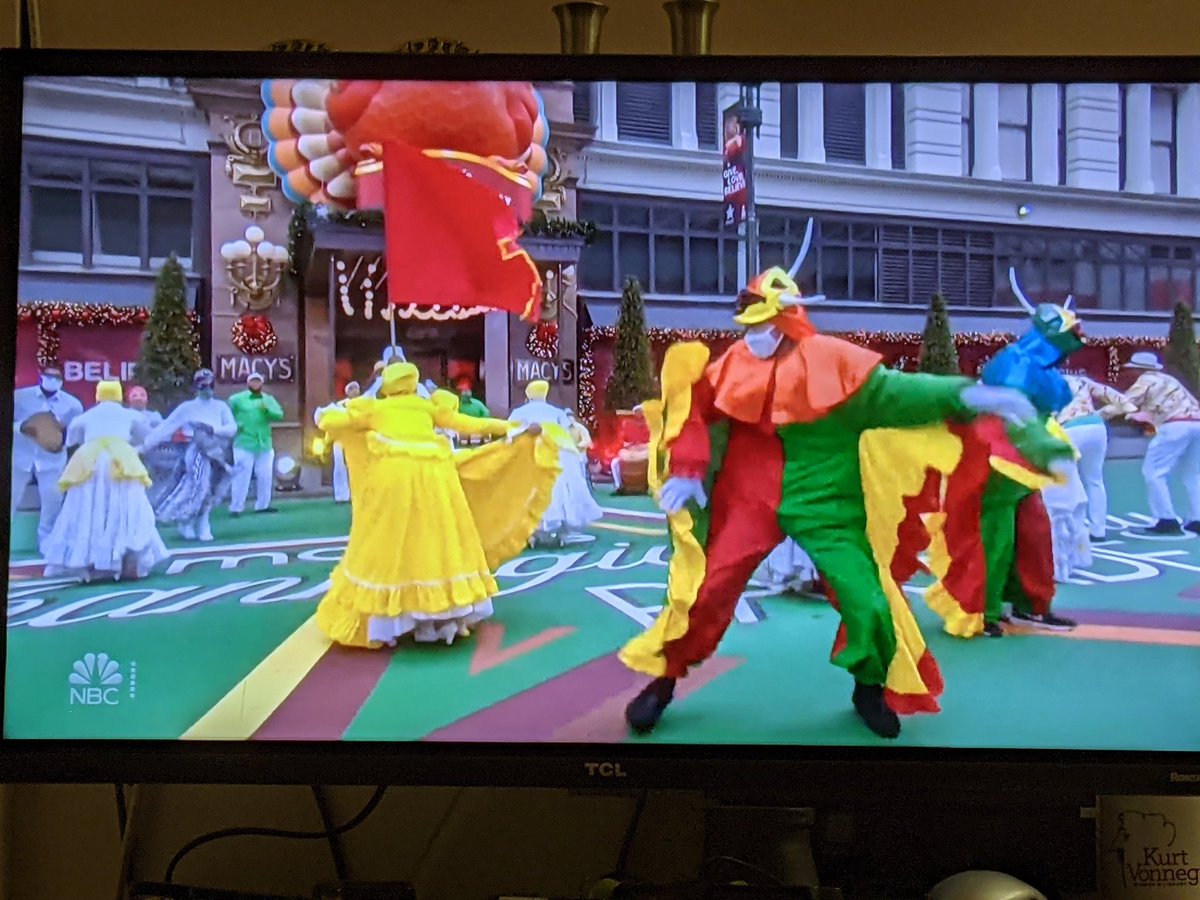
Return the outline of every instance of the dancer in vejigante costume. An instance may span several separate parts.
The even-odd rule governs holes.
[[[1084,344],[1081,323],[1070,307],[1070,297],[1062,304],[1030,304],[1010,270],[1011,289],[1030,315],[1032,328],[989,360],[980,374],[983,383],[1020,390],[1036,408],[1037,420],[1018,429],[990,419],[956,430],[963,442],[963,462],[948,481],[939,513],[925,518],[930,532],[922,539],[920,527],[907,531],[902,550],[911,561],[928,541],[930,567],[937,580],[925,593],[926,603],[943,617],[947,633],[966,638],[977,636],[1003,637],[1004,604],[1011,605],[1011,617],[1024,625],[1055,630],[1070,630],[1076,623],[1050,612],[1056,589],[1052,526],[1040,491],[1053,484],[1067,485],[1076,451],[1053,416],[1071,402],[1071,391],[1058,366]]]
[[[143,413],[122,406],[122,388],[119,381],[100,381],[96,388],[96,405],[73,420],[67,429],[67,445],[77,447],[57,483],[64,494],[62,509],[43,547],[47,577],[69,576],[89,580],[97,578],[142,578],[169,554],[157,530],[154,512],[145,492],[152,480],[131,443],[141,442],[145,429]]]
[[[895,737],[901,729],[897,714],[936,710],[942,680],[899,585],[879,577],[891,565],[888,530],[872,520],[869,493],[896,490],[860,465],[859,441],[866,429],[917,426],[950,418],[966,420],[981,412],[1032,415],[1028,402],[1016,392],[979,385],[967,378],[903,373],[886,368],[876,352],[817,332],[803,311],[798,286],[781,268],[759,275],[739,296],[736,321],[747,328],[745,335],[712,363],[703,343],[681,343],[670,347],[661,372],[662,400],[644,404],[652,434],[650,478],[667,517],[673,543],[665,608],[652,627],[621,650],[626,666],[655,678],[625,711],[630,726],[641,733],[654,727],[673,697],[675,681],[715,652],[749,578],[765,557],[789,535],[804,548],[828,584],[830,600],[842,615],[831,660],[854,676],[853,707],[869,728],[881,737]],[[919,474],[912,493],[923,487],[926,469],[942,463],[908,451]]]
[[[192,377],[196,397],[180,404],[147,436],[140,449],[153,478],[150,497],[158,522],[177,524],[181,536],[187,540],[212,541],[210,512],[229,493],[232,476],[230,458],[231,442],[237,432],[237,425],[227,404],[214,396],[215,375],[210,369],[200,369]],[[180,431],[186,440],[177,443],[173,439]]]
[[[493,568],[522,552],[548,505],[560,469],[558,460],[562,441],[536,428],[527,429],[501,420],[473,418],[458,413],[458,397],[440,389],[429,400],[417,394],[419,371],[409,363],[393,363],[384,368],[377,398],[362,397],[323,415],[319,427],[346,446],[353,496],[352,525],[346,552],[331,575],[331,586],[317,608],[317,624],[336,643],[377,649],[411,633],[416,641],[449,643],[492,614],[491,598],[498,590]],[[465,434],[510,437],[475,449],[456,452],[438,428]]]
[[[583,463],[585,458],[569,437],[570,419],[566,411],[547,402],[549,384],[543,380],[535,380],[526,386],[527,402],[510,412],[509,420],[520,425],[552,426],[561,430],[565,439],[560,461],[562,471],[555,484],[551,501],[536,532],[530,540],[535,545],[547,545],[564,546],[567,534],[579,531],[603,517],[603,511],[592,495]]]

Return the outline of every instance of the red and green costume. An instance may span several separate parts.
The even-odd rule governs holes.
[[[904,578],[882,577],[899,558],[897,534],[911,502],[927,502],[926,482],[948,475],[957,459],[941,463],[910,454],[908,485],[881,482],[872,459],[859,453],[864,434],[901,428],[909,436],[927,425],[943,429],[945,420],[967,421],[974,416],[960,398],[970,379],[901,373],[884,367],[879,353],[817,332],[798,310],[786,310],[771,322],[787,337],[772,358],[758,359],[741,340],[710,364],[706,346],[680,343],[669,350],[662,372],[663,399],[644,406],[651,429],[651,483],[656,490],[667,477],[703,478],[710,501],[704,510],[693,504],[668,517],[673,543],[666,608],[651,629],[628,644],[620,655],[631,669],[671,682],[714,653],[751,574],[784,536],[791,536],[813,559],[842,618],[831,661],[851,672],[858,685],[879,690],[893,712],[936,711],[942,680],[899,586]]]

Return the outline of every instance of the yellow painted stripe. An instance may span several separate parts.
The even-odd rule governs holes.
[[[1145,644],[1200,647],[1200,631],[1081,624],[1071,631],[1052,631],[1021,626],[1008,625],[1006,630],[1015,634],[1047,636],[1076,639]]]
[[[660,528],[645,528],[641,527],[615,524],[603,522],[597,522],[588,527],[606,530],[634,534],[652,536],[667,536],[667,530]]]
[[[186,740],[248,740],[292,692],[331,646],[331,642],[317,626],[315,615],[305,622],[269,655],[182,736]]]

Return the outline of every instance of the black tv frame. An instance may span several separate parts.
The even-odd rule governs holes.
[[[1100,794],[1200,794],[1200,753],[874,747],[621,744],[617,745],[342,742],[338,743],[36,740],[0,739],[0,782],[122,783],[375,784],[558,787],[607,790],[700,789],[722,797],[808,804],[874,795],[885,797],[975,796],[1005,794],[1016,803],[1053,796],[1086,802]],[[504,55],[421,55],[328,53],[95,51],[88,50],[0,51],[0,164],[8,168],[0,182],[0,221],[18,221],[23,79],[30,76],[140,76],[212,78],[327,77],[442,80],[729,81],[1111,83],[1200,83],[1200,57],[724,57]],[[0,336],[15,335],[18,246],[11,239],[0,246]],[[14,346],[0,344],[0,385],[12,385],[15,370]],[[12,392],[0,389],[0,435],[12,427]],[[9,528],[0,528],[0,547],[8,557]],[[0,582],[7,588],[7,566]],[[1178,710],[1198,717],[1197,709]]]

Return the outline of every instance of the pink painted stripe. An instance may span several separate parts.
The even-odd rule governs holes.
[[[376,688],[394,657],[392,651],[345,648],[335,645],[330,648],[308,674],[250,739],[256,740],[341,741],[345,732]]]

